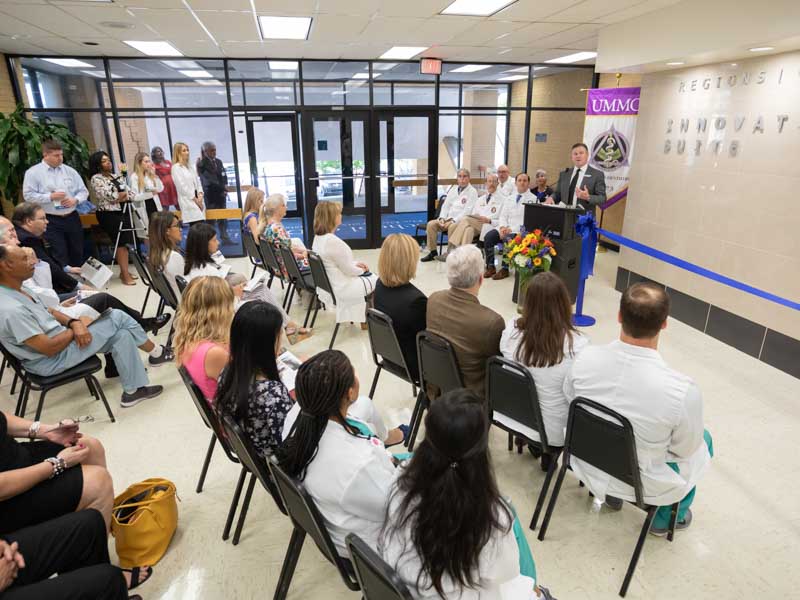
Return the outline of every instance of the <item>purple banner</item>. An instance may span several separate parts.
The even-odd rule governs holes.
[[[640,90],[640,87],[631,87],[627,88],[610,88],[592,89],[588,90],[586,112],[586,116],[609,115],[638,115]]]

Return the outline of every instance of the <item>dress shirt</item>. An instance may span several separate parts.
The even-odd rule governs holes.
[[[499,227],[508,227],[513,232],[517,233],[521,231],[524,221],[524,208],[525,204],[533,204],[537,202],[536,198],[528,189],[523,193],[515,192],[514,194],[505,198],[501,212],[499,222]]]
[[[88,191],[80,175],[69,165],[63,164],[57,167],[51,167],[43,161],[28,169],[25,174],[23,184],[23,197],[25,201],[41,205],[48,215],[65,216],[75,211],[77,207],[65,208],[57,208],[50,198],[50,194],[55,191],[64,191],[67,197],[75,198],[79,203],[88,200]]]
[[[578,169],[580,172],[576,184],[575,191],[572,198],[571,197],[569,206],[577,206],[577,192],[581,189],[581,184],[588,168],[588,163],[580,167],[573,167],[570,173],[570,182],[575,173]]]

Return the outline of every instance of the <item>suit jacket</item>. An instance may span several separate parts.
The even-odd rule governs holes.
[[[603,172],[587,164],[587,168],[580,185],[576,189],[581,189],[586,186],[589,193],[589,201],[578,200],[578,204],[588,211],[592,211],[594,206],[604,203],[606,200],[606,186]],[[562,202],[568,205],[572,202],[569,196],[569,187],[573,174],[574,165],[561,171],[552,196],[555,203]]]
[[[49,245],[43,237],[37,237],[20,227],[14,227],[21,246],[33,249],[38,259],[49,264],[52,277],[53,288],[57,294],[63,294],[75,291],[79,282],[64,271],[64,265],[51,252]]]
[[[500,354],[499,344],[505,325],[503,318],[493,310],[488,307],[481,305],[477,297],[461,289],[452,288],[436,292],[429,297],[427,307],[427,329],[447,339],[454,346],[459,366],[464,379],[465,386],[479,393],[481,397],[485,396],[486,363],[489,357]]]
[[[203,188],[204,198],[205,203],[208,208],[225,208],[226,200],[227,175],[223,163],[219,158],[212,159],[202,159],[197,162],[197,172]]]
[[[419,370],[416,337],[417,333],[426,329],[426,314],[428,299],[423,293],[410,283],[396,287],[388,287],[378,280],[376,286],[373,299],[375,309],[385,313],[392,319],[396,335],[404,358],[411,375],[416,380],[419,376]]]

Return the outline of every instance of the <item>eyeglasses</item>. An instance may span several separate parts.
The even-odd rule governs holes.
[[[175,223],[174,223],[169,227],[171,228],[175,228],[182,229],[182,225],[184,225],[179,221]]]

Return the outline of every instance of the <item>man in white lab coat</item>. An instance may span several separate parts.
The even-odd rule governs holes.
[[[516,191],[515,180],[510,177],[510,170],[507,164],[501,164],[497,169],[497,175],[499,180],[498,187],[498,191],[507,196],[513,195]]]
[[[622,294],[618,319],[621,324],[620,339],[606,345],[586,348],[575,360],[571,373],[565,378],[564,389],[567,398],[585,397],[614,410],[631,421],[635,437],[645,502],[659,507],[651,527],[651,533],[665,536],[668,528],[672,504],[680,501],[676,529],[685,529],[691,524],[692,516],[690,506],[694,498],[696,484],[708,467],[713,451],[710,434],[704,430],[702,395],[693,380],[669,367],[657,350],[660,332],[666,328],[670,302],[669,297],[662,287],[649,283],[636,283]],[[621,499],[634,500],[634,488],[575,458],[571,465],[576,474],[600,500],[604,498],[611,508],[621,508]]]
[[[495,250],[498,245],[517,235],[522,230],[524,221],[524,208],[526,204],[532,204],[537,202],[536,198],[530,191],[530,177],[525,173],[519,173],[515,179],[516,190],[514,194],[505,197],[499,219],[498,227],[486,233],[484,239],[484,246],[486,262],[486,270],[484,274],[484,279],[491,278],[495,280],[506,279],[509,275],[508,267],[504,266],[497,272],[495,268]]]
[[[427,242],[428,254],[420,260],[426,262],[432,261],[438,254],[436,247],[437,237],[440,232],[447,232],[449,239],[457,224],[462,217],[472,214],[475,205],[478,199],[477,191],[470,183],[470,172],[466,169],[459,169],[457,173],[457,185],[450,188],[441,209],[438,219],[433,219],[427,223]]]
[[[477,235],[482,241],[487,232],[497,227],[499,223],[500,212],[506,197],[498,189],[498,176],[490,173],[486,177],[486,193],[478,199],[471,214],[463,216],[459,221],[453,231],[448,236],[448,248],[472,243]]]

